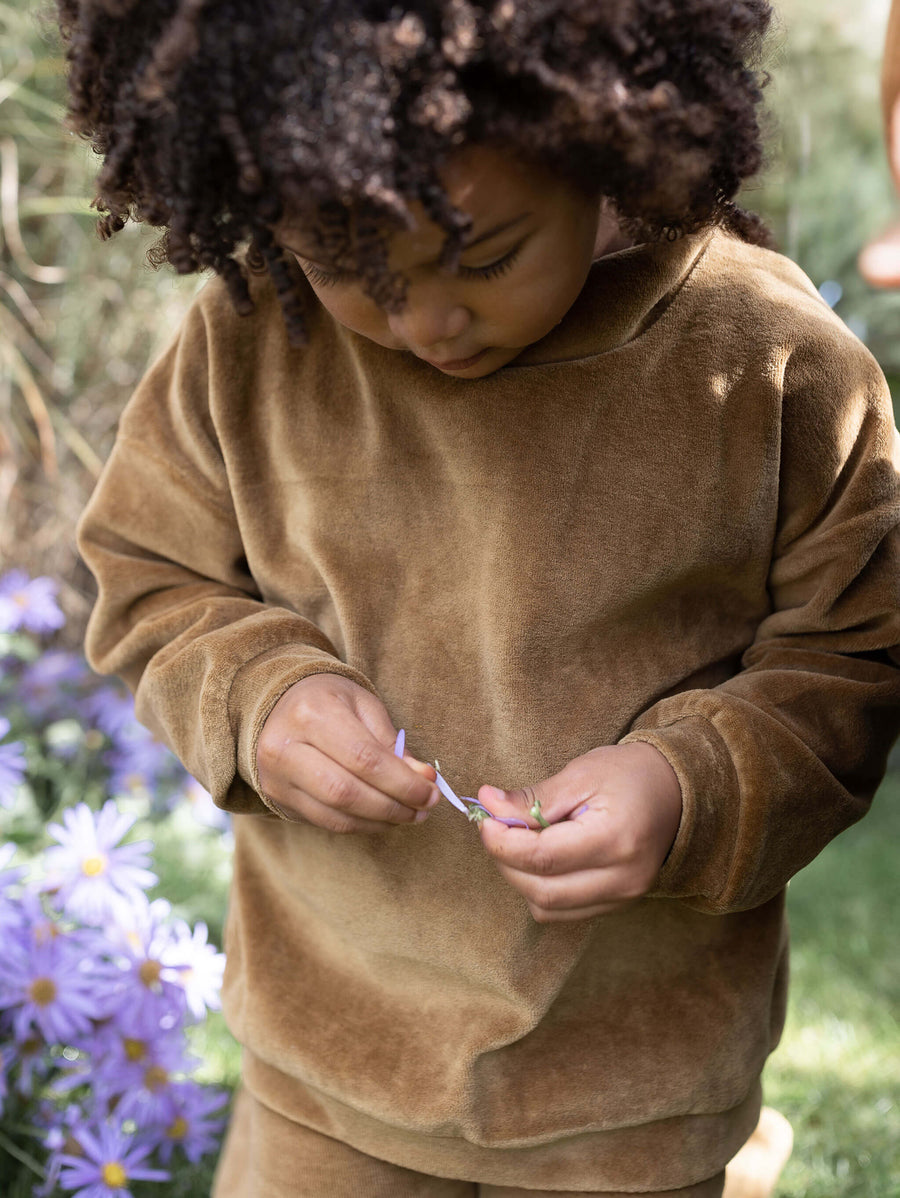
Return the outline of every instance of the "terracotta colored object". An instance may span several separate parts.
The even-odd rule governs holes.
[[[888,24],[882,72],[882,103],[888,155],[896,189],[900,197],[900,0],[894,0]],[[900,219],[862,249],[859,260],[859,269],[871,286],[891,288],[900,286]]]

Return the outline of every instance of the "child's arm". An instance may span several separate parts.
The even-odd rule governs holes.
[[[785,368],[781,455],[781,496],[769,578],[771,609],[743,657],[741,673],[716,688],[677,693],[650,706],[619,745],[588,753],[552,778],[499,800],[487,787],[478,796],[496,814],[521,816],[536,795],[547,819],[567,821],[540,832],[509,828],[488,820],[481,826],[485,844],[540,919],[584,918],[646,894],[680,898],[702,910],[719,913],[752,908],[770,899],[838,833],[863,815],[882,776],[900,721],[900,459],[886,384],[867,352],[837,328],[823,346],[797,347]],[[682,812],[678,810],[672,778],[680,785]]]
[[[98,581],[99,594],[86,637],[89,660],[100,672],[120,674],[135,692],[138,717],[166,742],[223,807],[234,812],[262,813],[268,808],[283,817],[303,816],[334,830],[349,831],[409,821],[438,798],[432,767],[393,756],[395,729],[368,679],[345,663],[321,628],[293,610],[263,601],[246,559],[231,494],[228,466],[217,438],[214,412],[219,393],[241,394],[233,378],[234,358],[221,363],[214,350],[216,333],[206,314],[218,305],[226,342],[237,324],[221,288],[208,288],[190,312],[177,341],[148,374],[122,416],[117,443],[79,528],[80,549]],[[336,733],[318,711],[309,715],[311,697],[335,715],[344,747],[336,748]],[[236,333],[252,343],[253,329]]]

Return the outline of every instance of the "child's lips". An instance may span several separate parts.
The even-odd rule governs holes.
[[[428,359],[422,359],[439,370],[455,372],[466,369],[474,365],[489,351],[485,348],[480,351],[476,354],[464,359],[457,359],[441,361],[435,361]]]

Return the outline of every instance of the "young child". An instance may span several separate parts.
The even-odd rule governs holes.
[[[105,234],[132,216],[168,230],[158,252],[180,271],[217,271],[126,409],[111,459],[81,525],[81,546],[100,588],[87,640],[91,663],[134,687],[139,714],[234,817],[235,873],[227,926],[226,1018],[244,1049],[244,1084],[217,1177],[216,1198],[475,1198],[569,1194],[721,1196],[726,1165],[758,1124],[761,1070],[783,1027],[787,965],[784,891],[789,878],[867,809],[899,724],[898,474],[888,390],[874,361],[732,197],[760,163],[758,48],[771,14],[765,0],[404,0],[271,1],[59,0],[70,49],[72,120],[106,158],[98,182]],[[433,760],[449,785],[499,816],[475,827],[438,794]]]

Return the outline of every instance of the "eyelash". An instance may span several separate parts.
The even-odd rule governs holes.
[[[519,243],[498,260],[484,267],[472,268],[459,265],[459,275],[464,278],[491,279],[503,274],[511,268],[518,256],[525,241]]]
[[[330,286],[343,281],[349,280],[352,276],[348,272],[333,273],[328,273],[306,260],[302,260],[301,263],[303,271],[310,282],[318,286]]]
[[[498,260],[484,267],[476,268],[459,265],[458,272],[460,277],[479,280],[493,279],[505,273],[512,267],[522,248],[524,242],[520,242]],[[306,260],[302,260],[303,270],[310,282],[318,286],[329,286],[352,280],[355,276],[348,272],[329,273]]]

